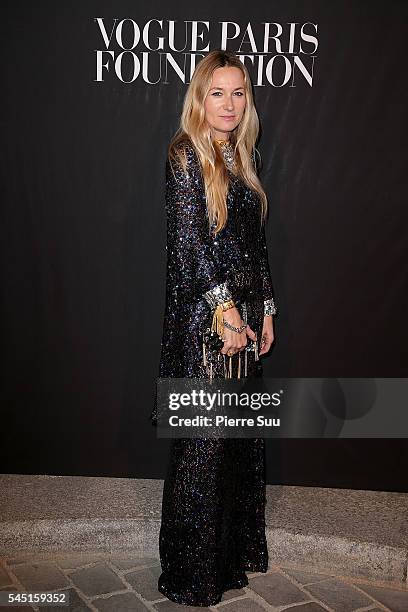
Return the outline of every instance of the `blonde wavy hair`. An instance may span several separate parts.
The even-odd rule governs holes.
[[[215,235],[225,227],[227,220],[227,197],[229,186],[229,178],[219,144],[212,138],[210,125],[206,122],[204,103],[211,86],[213,71],[219,67],[231,66],[239,68],[243,74],[246,100],[246,107],[240,123],[230,134],[230,142],[234,148],[235,156],[236,174],[253,190],[258,194],[261,204],[261,226],[267,215],[267,196],[259,180],[255,163],[255,146],[259,132],[259,118],[255,108],[250,77],[247,69],[235,54],[229,51],[213,50],[198,63],[185,95],[179,128],[169,144],[168,155],[170,162],[174,160],[181,165],[185,172],[187,168],[187,156],[182,146],[190,139],[200,160],[207,202],[207,212],[210,226],[215,225]]]

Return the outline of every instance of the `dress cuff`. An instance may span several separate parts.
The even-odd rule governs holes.
[[[218,285],[214,287],[210,290],[203,294],[207,302],[211,308],[214,308],[220,304],[226,301],[233,299],[226,282]]]
[[[271,316],[276,314],[277,313],[277,309],[275,305],[274,300],[273,298],[269,298],[271,299],[264,300],[264,316]]]

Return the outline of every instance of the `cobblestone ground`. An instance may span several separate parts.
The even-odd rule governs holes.
[[[226,592],[218,605],[210,608],[181,606],[166,599],[157,589],[157,580],[161,571],[158,559],[105,555],[59,555],[40,555],[0,559],[0,591],[35,592],[44,591],[69,592],[70,605],[56,609],[80,612],[90,610],[108,612],[134,611],[139,612],[148,610],[165,612],[178,609],[187,612],[191,610],[222,610],[226,612],[239,612],[269,610],[278,611],[291,609],[295,612],[339,611],[343,612],[377,610],[388,610],[394,612],[408,612],[408,590],[400,587],[326,574],[320,574],[283,566],[272,566],[267,574],[248,573],[249,585],[245,588]],[[13,610],[52,610],[56,607],[42,606],[0,607],[0,611]]]

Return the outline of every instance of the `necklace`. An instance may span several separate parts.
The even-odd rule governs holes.
[[[234,164],[234,151],[232,146],[229,140],[222,140],[216,139],[216,141],[220,146],[224,159],[226,165],[228,169],[232,171]]]

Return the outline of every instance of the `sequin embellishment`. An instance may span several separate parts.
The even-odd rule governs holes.
[[[183,438],[172,440],[166,477],[164,482],[159,547],[162,572],[158,581],[158,590],[171,601],[190,606],[210,606],[219,603],[225,591],[248,585],[247,571],[267,572],[268,554],[265,531],[265,458],[264,439]],[[213,305],[204,296],[215,296],[219,287],[224,287],[250,325],[260,339],[263,324],[265,301],[273,297],[264,230],[259,223],[260,205],[258,196],[237,177],[232,177],[228,199],[228,219],[226,227],[214,239],[209,236],[204,186],[198,157],[192,144],[187,142],[187,173],[179,164],[166,162],[167,259],[166,300],[159,371],[159,377],[182,377],[208,378],[202,355],[202,332],[212,319]],[[248,351],[247,377],[262,376],[261,360]],[[223,359],[214,362],[214,377],[225,378]],[[156,405],[150,416],[154,425],[158,422]]]

